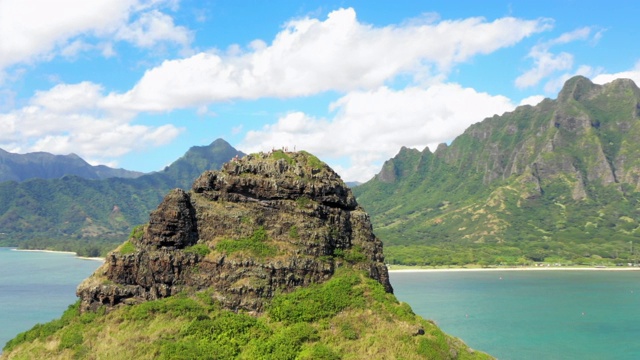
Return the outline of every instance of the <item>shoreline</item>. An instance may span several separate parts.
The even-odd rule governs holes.
[[[78,256],[76,252],[66,251],[45,250],[31,249],[25,249],[11,248],[11,251],[28,252],[38,252],[51,253],[66,254],[70,254],[79,259],[83,260],[100,261],[104,262],[106,258],[98,257],[90,257]]]
[[[402,268],[398,269],[388,268],[388,272],[399,273],[428,272],[482,272],[505,271],[640,271],[640,267],[570,267],[568,266],[564,267],[556,266],[544,267],[516,267],[494,268],[414,268]]]

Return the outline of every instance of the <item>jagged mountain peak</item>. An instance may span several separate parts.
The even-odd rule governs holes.
[[[571,99],[574,100],[580,100],[581,98],[588,97],[593,90],[601,87],[595,84],[589,79],[583,76],[575,76],[566,81],[558,96],[558,102],[565,102]]]

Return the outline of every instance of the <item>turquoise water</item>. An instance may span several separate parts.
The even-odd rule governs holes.
[[[640,359],[640,271],[491,271],[487,272],[417,272],[411,273],[391,272],[391,281],[398,299],[411,305],[415,313],[434,321],[446,332],[462,339],[473,348],[487,352],[501,359]]]
[[[101,265],[100,261],[78,259],[72,254],[36,252],[24,252],[16,251],[6,248],[0,248],[0,351],[4,344],[20,332],[26,331],[38,323],[43,323],[60,317],[70,304],[76,302],[75,289],[79,283]]]

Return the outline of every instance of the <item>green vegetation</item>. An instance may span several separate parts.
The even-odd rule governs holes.
[[[141,240],[145,230],[145,225],[138,225],[133,228],[129,236],[130,239]]]
[[[300,153],[304,155],[308,166],[312,168],[318,169],[322,169],[325,165],[320,159],[310,153],[309,153],[305,151],[300,151]]]
[[[305,196],[300,196],[300,197],[296,199],[296,204],[299,208],[303,208],[307,207],[311,202],[312,204],[312,200]]]
[[[262,258],[276,255],[278,251],[276,247],[267,243],[268,237],[265,228],[264,227],[257,228],[250,237],[238,239],[223,239],[216,244],[216,250],[224,253],[231,254],[238,252],[246,252],[253,256]]]
[[[289,230],[288,234],[290,238],[295,240],[299,239],[299,234],[297,226],[294,225],[290,227]]]
[[[301,289],[291,294],[282,295],[274,299],[269,310],[271,317],[276,320],[288,323],[310,322],[334,316],[347,307],[355,307],[363,305],[362,290],[356,287],[361,281],[357,275],[337,277],[322,285],[313,285],[307,288]]]
[[[122,244],[122,246],[118,248],[120,253],[124,255],[129,254],[136,252],[136,248],[134,244],[129,241],[126,241],[126,242]]]
[[[446,359],[456,352],[458,359],[489,359],[487,355],[469,350],[459,340],[445,335],[432,323],[413,314],[409,306],[398,302],[392,294],[385,293],[381,285],[363,274],[340,270],[333,278],[323,284],[276,296],[264,314],[257,317],[221,309],[210,292],[184,293],[172,297],[117,309],[111,312],[78,314],[78,303],[70,307],[61,318],[22,333],[8,343],[2,351],[10,358],[36,358],[59,359],[81,358],[182,359],[367,359],[375,358],[429,359]],[[425,335],[415,335],[416,329],[424,329]]]
[[[283,160],[288,163],[288,164],[293,165],[297,162],[284,151],[282,150],[277,150],[273,152],[272,151],[271,157],[275,160]]]
[[[368,259],[366,255],[361,251],[363,251],[360,246],[356,245],[349,249],[343,250],[345,249],[334,249],[334,256],[341,258],[350,263],[354,263],[366,261]]]
[[[205,244],[196,244],[185,248],[184,251],[186,253],[191,253],[199,255],[203,257],[207,255],[211,252],[210,248]]]

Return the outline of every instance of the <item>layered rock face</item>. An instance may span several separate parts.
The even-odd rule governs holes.
[[[129,241],[108,256],[104,265],[78,287],[77,294],[81,299],[81,311],[94,310],[101,306],[112,307],[170,296],[182,291],[209,289],[212,296],[228,309],[261,312],[268,301],[277,292],[289,292],[298,287],[326,281],[340,266],[363,270],[383,285],[388,292],[392,291],[383,257],[381,241],[374,236],[368,215],[357,203],[350,190],[333,170],[312,155],[305,152],[276,151],[268,154],[255,154],[227,162],[220,171],[206,171],[194,183],[191,191],[173,190],[165,198],[161,205],[151,214],[149,222],[136,236],[135,230]]]

